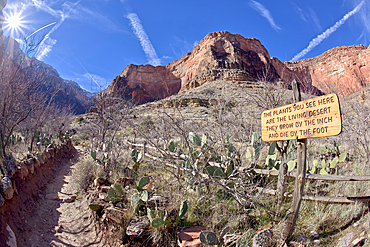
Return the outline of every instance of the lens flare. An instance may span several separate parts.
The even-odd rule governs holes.
[[[7,20],[7,22],[10,28],[15,29],[19,28],[22,23],[21,19],[19,15],[13,15],[15,16],[10,16]]]
[[[12,37],[20,35],[22,36],[26,36],[25,35],[24,29],[26,29],[25,22],[23,19],[22,13],[20,12],[14,12],[6,15],[5,14],[4,30],[9,30]]]

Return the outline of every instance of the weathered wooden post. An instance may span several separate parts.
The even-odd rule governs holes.
[[[298,217],[301,201],[303,196],[303,192],[306,175],[306,142],[307,138],[322,137],[338,135],[342,130],[339,102],[337,95],[331,94],[302,101],[298,83],[294,80],[292,83],[295,103],[277,108],[264,111],[261,116],[262,134],[262,139],[265,141],[290,140],[297,139],[297,172],[294,189],[292,206],[288,213],[287,220],[283,234],[284,240],[288,240],[292,235]],[[279,179],[278,186],[278,202],[285,192],[283,185],[283,179]],[[281,172],[283,177],[284,170],[282,168]]]
[[[306,173],[306,138],[302,139],[297,139],[297,175],[295,180],[295,184],[293,198],[292,206],[289,212],[285,226],[283,234],[283,239],[288,240],[291,236],[293,232],[298,216],[304,188]],[[293,80],[292,84],[294,99],[294,105],[302,100],[301,95],[299,83],[295,80]]]
[[[288,167],[286,163],[284,163],[280,166],[279,171],[277,189],[277,199],[279,209],[282,203],[284,198],[284,194],[286,190],[287,178],[287,173]],[[280,214],[280,208],[279,210],[278,214]]]

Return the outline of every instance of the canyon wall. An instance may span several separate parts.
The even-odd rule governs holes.
[[[313,86],[316,87],[327,94],[331,93],[335,93],[342,97],[350,95],[362,89],[362,88],[370,86],[370,49],[363,45],[355,45],[349,46],[336,47],[314,58],[301,60],[296,62],[285,62],[284,64],[295,74],[296,78],[300,81],[310,80]]]
[[[276,58],[270,56],[267,50],[257,39],[244,37],[238,34],[233,34],[223,31],[209,34],[196,45],[193,50],[167,65],[154,67],[150,65],[128,65],[122,73],[116,77],[106,91],[109,96],[122,97],[140,104],[164,98],[177,93],[197,87],[205,83],[216,80],[223,80],[243,82],[248,81],[268,81],[289,89],[293,79],[301,82],[301,91],[316,95],[336,93],[341,97],[349,95],[360,90],[364,87],[369,86],[370,76],[369,64],[370,58],[370,50],[362,45],[357,45],[345,47],[336,47],[314,58],[293,62],[283,62]]]

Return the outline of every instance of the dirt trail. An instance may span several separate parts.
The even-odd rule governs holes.
[[[100,226],[96,224],[94,212],[88,208],[89,203],[86,195],[80,196],[73,200],[74,193],[69,183],[73,167],[77,163],[80,153],[83,151],[76,146],[78,153],[73,159],[64,159],[54,164],[46,186],[42,187],[38,192],[36,196],[33,196],[33,205],[28,205],[26,210],[20,211],[22,233],[17,235],[17,242],[18,246],[32,246],[36,247],[51,246],[121,246],[112,239],[105,238]],[[67,201],[72,199],[72,202]],[[18,230],[20,226],[18,223]]]

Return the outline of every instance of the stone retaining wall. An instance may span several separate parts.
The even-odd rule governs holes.
[[[18,216],[18,211],[28,207],[32,198],[40,188],[46,185],[48,176],[49,175],[54,164],[62,159],[71,158],[75,155],[76,150],[69,139],[66,144],[63,144],[57,147],[50,144],[41,155],[28,156],[24,158],[24,160],[18,164],[16,164],[12,161],[7,161],[4,163],[7,175],[2,178],[0,182],[0,246],[9,246],[5,244],[11,237],[11,233],[6,229],[11,229],[15,230],[19,215]]]

